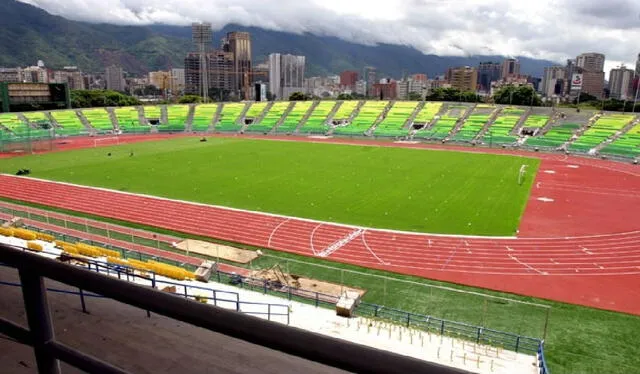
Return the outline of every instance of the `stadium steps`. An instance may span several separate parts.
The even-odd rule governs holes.
[[[514,127],[511,132],[512,135],[517,136],[520,132],[520,130],[529,117],[532,113],[530,106],[521,117]]]
[[[214,132],[215,130],[215,126],[218,122],[219,121],[223,106],[224,105],[220,103],[218,104],[217,105],[217,109],[215,113],[207,130],[207,132]]]
[[[37,129],[37,126],[30,121],[29,120],[23,113],[16,113],[16,115],[20,121],[21,120],[24,123],[29,127],[33,129]],[[52,122],[53,125],[56,126],[56,122]],[[58,128],[59,126],[59,125],[57,126]]]
[[[83,113],[82,110],[78,109],[79,110],[75,110],[75,112],[80,121],[88,132],[93,135],[97,133],[97,129],[92,126],[91,125]]]
[[[244,133],[247,129],[249,127],[253,125],[259,124],[270,110],[274,103],[274,101],[269,101],[258,115],[253,120],[251,124],[247,124],[245,123],[246,115],[239,121],[244,124],[243,125],[240,131],[240,133]],[[252,105],[256,103],[257,102],[253,102]]]
[[[241,132],[243,128],[244,130],[245,124],[244,126],[244,121],[249,110],[252,104],[252,102],[246,102],[245,101],[244,106],[237,119],[235,123],[238,124],[242,124]]]
[[[449,133],[447,137],[443,140],[445,142],[449,140],[449,139],[457,134],[466,122],[470,115],[474,112],[476,105],[474,104],[469,106],[463,114],[457,121],[454,127]]]
[[[634,117],[631,121],[624,126],[621,130],[617,132],[612,136],[602,142],[595,147],[594,150],[597,154],[605,147],[616,141],[616,140],[625,135],[633,128],[640,123],[640,117]]]
[[[197,104],[190,104],[189,107],[187,117],[185,124],[185,132],[192,132],[193,128],[192,124],[195,112],[195,105]]]
[[[298,133],[300,129],[307,121],[313,112],[320,103],[321,102],[316,100],[307,111],[303,117],[299,122],[297,126],[292,133]]]
[[[63,127],[58,123],[58,122],[52,115],[49,111],[45,111],[47,112],[43,112],[43,113],[48,121],[49,121],[54,128],[59,129]],[[38,128],[38,126],[34,124],[30,123],[31,126],[35,128]]]
[[[275,126],[269,131],[269,134],[274,134],[278,131],[277,130],[284,122],[286,118],[289,114],[296,104],[296,102],[295,101],[291,101],[281,117],[277,122]]]
[[[375,121],[369,129],[365,131],[365,135],[367,136],[371,136],[378,126],[386,117],[388,113],[396,102],[395,100],[390,100],[385,107],[382,112]]]
[[[429,122],[425,123],[425,126],[419,131],[426,130],[427,130],[433,127],[440,118],[440,117],[444,115],[448,112],[449,108],[447,104],[448,103],[442,103],[442,104],[439,110]],[[426,101],[423,105],[423,106],[427,104],[427,102]]]
[[[571,145],[583,135],[585,131],[594,125],[597,120],[601,117],[602,113],[595,113],[590,119],[579,128],[569,140],[561,145],[560,148],[564,150],[568,150]]]
[[[118,132],[122,131],[120,129],[120,125],[116,115],[115,116],[114,108],[112,107],[108,107],[106,108],[105,108],[112,123],[115,130],[117,130]]]
[[[168,124],[168,110],[166,105],[162,105],[161,107],[160,105],[160,124]]]
[[[146,118],[144,112],[144,107],[140,106],[136,106],[135,109],[137,110],[138,116],[138,120],[141,125],[149,125],[149,123]]]
[[[362,107],[366,102],[366,100],[360,100],[354,109],[346,120],[346,126],[348,126],[359,113]],[[332,126],[328,131],[326,135],[331,136],[335,130],[335,126]]]
[[[413,123],[415,119],[419,112],[423,109],[426,104],[426,101],[420,101],[411,114],[407,119],[403,125],[403,129],[406,129],[408,133],[412,128]]]
[[[492,113],[487,121],[472,141],[477,141],[483,138],[486,133],[489,129],[495,122],[498,117],[502,112],[503,108],[499,107],[496,107]]]
[[[335,104],[329,113],[324,119],[323,123],[326,124],[332,123],[331,122],[342,105],[344,101],[336,101]],[[298,128],[298,132],[304,127],[304,123],[302,126]],[[321,103],[319,101],[316,107]],[[310,112],[311,113],[314,111]],[[307,122],[306,120],[305,123]]]

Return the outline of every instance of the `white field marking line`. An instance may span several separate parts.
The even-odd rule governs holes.
[[[351,232],[346,236],[340,239],[328,246],[328,247],[317,253],[317,256],[322,257],[326,257],[330,255],[338,250],[362,234],[365,231],[362,229],[358,229]]]
[[[267,247],[271,247],[271,241],[273,236],[278,229],[284,224],[290,220],[290,218],[287,218],[279,223],[272,231],[268,239]]]
[[[322,226],[323,223],[319,223],[312,231],[310,234],[310,249],[311,249],[313,254],[316,255],[317,255],[317,253],[314,247],[313,240],[313,238],[317,229],[321,226]]]
[[[470,235],[441,234],[437,233],[425,233],[388,229],[374,228],[317,220],[271,213],[254,211],[211,204],[201,203],[183,200],[173,199],[144,194],[121,191],[98,187],[75,184],[67,182],[52,181],[44,179],[27,177],[0,173],[1,176],[13,178],[19,178],[69,186],[80,188],[89,189],[126,195],[185,204],[243,213],[249,213],[257,215],[287,219],[287,218],[312,223],[318,223],[353,229],[365,229],[371,231],[408,235],[456,238],[485,239],[497,239],[514,240],[519,239],[515,236],[492,236]]]
[[[505,246],[505,248],[510,252],[515,250],[509,247],[510,246]]]
[[[373,257],[377,259],[381,264],[386,265],[392,265],[390,264],[392,263],[383,261],[375,252],[371,249],[366,241],[365,234],[366,234],[366,230],[365,229],[362,233],[361,238],[364,245],[367,250],[371,253]]]
[[[508,254],[509,257],[516,262],[521,265],[542,275],[548,275],[548,273],[546,272],[541,271],[521,261],[516,257],[510,254]]]
[[[449,263],[453,258],[457,252],[458,246],[456,246],[453,250],[450,255],[442,266],[440,270],[444,270]]]
[[[599,265],[595,263],[593,263],[594,265],[595,266],[599,268],[600,269],[604,269],[604,266]]]
[[[580,246],[580,247],[584,253],[588,254],[589,255],[593,255],[593,253],[586,248],[582,246]]]

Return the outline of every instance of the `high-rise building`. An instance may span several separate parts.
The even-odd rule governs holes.
[[[207,93],[210,94],[210,89],[217,89],[221,96],[224,92],[229,93],[233,91],[234,85],[233,77],[235,69],[233,55],[231,52],[225,52],[221,50],[217,50],[206,53],[205,58],[207,70],[206,84],[208,85]],[[185,94],[202,95],[202,81],[200,63],[201,59],[199,53],[189,53],[185,58],[184,80],[185,78],[184,90]]]
[[[636,76],[640,76],[640,53],[638,53],[637,59],[635,67],[635,74]]]
[[[480,62],[478,70],[478,81],[479,91],[485,92],[489,92],[491,88],[491,82],[497,81],[501,78],[502,70],[502,65],[497,62]]]
[[[516,59],[513,58],[503,59],[502,66],[501,76],[500,78],[504,80],[510,78],[517,78],[520,74],[520,62]]]
[[[18,67],[16,68],[0,68],[0,82],[17,83],[22,82],[22,69]]]
[[[411,80],[417,82],[425,84],[427,83],[428,79],[427,75],[422,73],[418,73],[416,74],[412,74],[410,77]]]
[[[149,84],[161,90],[169,90],[171,86],[171,73],[168,71],[156,71],[154,72],[150,72],[148,75]]]
[[[234,62],[234,82],[233,80],[234,90],[243,97],[247,99],[251,98],[252,80],[251,74],[252,70],[252,57],[251,38],[249,32],[229,32],[226,37],[226,49],[233,54]]]
[[[633,100],[634,96],[633,83],[635,71],[627,68],[623,65],[610,70],[609,81],[610,97],[614,99],[623,100]]]
[[[446,76],[446,80],[450,83],[452,87],[464,92],[476,92],[478,77],[478,70],[475,68],[467,66],[463,67],[452,68],[448,69]]]
[[[604,89],[604,71],[605,55],[598,53],[584,53],[576,57],[576,67],[580,68],[582,76],[582,87],[580,92],[588,94],[598,98],[602,97]]]
[[[82,72],[75,66],[66,66],[61,70],[57,70],[53,72],[53,83],[67,83],[69,88],[75,90],[82,90],[86,88]]]
[[[203,98],[204,102],[208,102],[210,84],[208,80],[209,74],[204,72],[209,72],[207,55],[211,46],[212,37],[211,24],[209,23],[192,23],[192,40],[196,49],[196,53],[199,60],[196,65],[193,60],[194,56],[188,56],[185,59],[185,86],[187,70],[191,70],[191,74],[193,74],[193,69],[197,68],[198,72],[195,73],[200,80],[195,87],[198,87],[199,91],[190,93],[199,95]],[[187,58],[190,62],[188,67],[187,65]]]
[[[398,89],[397,98],[403,99],[407,99],[410,93],[416,93],[423,97],[427,94],[427,80],[422,78],[427,76],[423,74],[419,74],[418,79],[414,79],[414,76],[408,79],[404,79],[396,84]]]
[[[125,91],[125,86],[124,75],[122,67],[114,65],[110,65],[112,66],[107,67],[105,72],[105,76],[106,88],[110,90],[119,91]]]
[[[366,92],[366,96],[374,96],[373,85],[377,83],[377,77],[376,68],[369,66],[368,66],[364,68],[364,81],[365,79],[367,85]]]
[[[174,68],[170,70],[171,76],[171,90],[175,93],[179,93],[184,91],[185,85],[185,68]]]
[[[546,97],[554,97],[552,96],[560,97],[564,96],[567,89],[567,85],[569,81],[567,74],[567,69],[563,66],[553,66],[551,67],[546,67],[544,70],[544,75],[542,81],[542,95]]]
[[[293,92],[304,92],[304,82],[305,56],[298,56],[287,54],[273,53],[269,55],[269,84],[270,92],[274,95],[276,99],[287,99]]]
[[[373,96],[382,100],[385,99],[390,99],[392,100],[397,98],[398,91],[397,82],[393,80],[387,80],[385,79],[380,82],[373,85]]]
[[[357,81],[358,81],[358,72],[356,71],[344,71],[340,73],[340,86],[344,87],[345,88],[354,89]]]

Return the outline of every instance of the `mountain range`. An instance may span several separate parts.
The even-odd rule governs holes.
[[[190,27],[163,25],[135,26],[122,26],[106,24],[95,24],[70,20],[50,14],[39,8],[13,0],[0,0],[0,67],[25,66],[34,64],[38,60],[42,60],[50,67],[77,66],[85,72],[102,72],[107,65],[120,64],[128,73],[139,74],[172,67],[182,67],[185,54],[192,49]],[[444,73],[449,66],[477,66],[480,61],[501,61],[503,56],[469,56],[465,57],[426,55],[410,46],[382,44],[370,46],[348,42],[335,37],[288,33],[253,27],[245,27],[232,24],[214,32],[214,41],[219,40],[229,31],[249,31],[252,37],[253,58],[255,62],[263,61],[268,54],[273,52],[305,55],[307,60],[306,76],[334,74],[344,70],[361,70],[366,66],[375,66],[382,76],[400,77],[404,73],[424,73],[433,76]],[[550,61],[519,57],[521,64],[521,73],[542,77],[544,67],[555,64]]]

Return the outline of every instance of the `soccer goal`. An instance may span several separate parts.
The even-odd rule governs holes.
[[[526,176],[527,165],[522,165],[520,168],[518,176],[518,184],[521,185],[523,184]]]
[[[119,145],[119,137],[115,136],[114,137],[110,137],[100,138],[94,139],[94,147],[104,146],[115,145]]]

